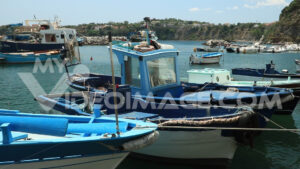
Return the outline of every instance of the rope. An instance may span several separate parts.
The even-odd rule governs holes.
[[[282,131],[280,132],[285,131],[299,133],[300,135],[300,129],[289,129],[283,128],[285,129],[268,128],[246,128],[230,127],[203,127],[183,126],[160,126],[159,124],[158,128],[161,129],[166,129],[170,128],[179,129],[198,129],[215,130],[231,130],[248,131]]]
[[[286,129],[286,128],[279,124],[269,118],[258,112],[257,113],[257,114],[264,118],[267,122],[270,122],[276,126],[282,129]],[[295,134],[299,133],[294,131],[289,131],[292,133],[297,133]]]
[[[212,130],[227,130],[244,131],[270,131],[285,132],[285,131],[289,132],[293,132],[299,134],[300,134],[300,129],[286,129],[268,128],[248,128],[230,127],[215,127],[197,126],[198,127],[190,126],[164,126],[158,125],[158,129],[192,129]],[[134,127],[136,128],[134,129],[156,128],[154,127],[156,126],[146,126],[142,127]]]
[[[215,118],[208,120],[199,121],[185,120],[176,120],[166,121],[162,123],[158,124],[161,126],[169,126],[184,125],[193,126],[204,125],[219,124],[230,123],[235,122],[239,120],[240,116],[235,116],[237,117],[227,118],[221,118],[219,119]]]

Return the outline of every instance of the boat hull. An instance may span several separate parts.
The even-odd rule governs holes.
[[[191,56],[190,61],[191,64],[216,64],[220,62],[220,60],[221,56],[209,57],[197,57]]]
[[[44,160],[40,160],[29,162],[31,161],[25,162],[21,162],[13,164],[5,164],[1,165],[0,163],[0,168],[19,169],[23,169],[28,168],[32,169],[47,168],[54,168],[75,169],[79,169],[84,168],[95,169],[102,168],[109,169],[113,169],[117,167],[129,153],[127,152],[122,152],[124,153],[119,153],[103,155],[82,156],[78,157],[63,158]]]
[[[275,73],[265,73],[265,69],[258,69],[242,68],[234,68],[236,69],[232,69],[232,74],[239,75],[249,76],[262,77],[279,78],[290,78],[288,77],[295,78],[300,78],[300,74],[287,74],[281,73],[283,74]]]
[[[58,59],[60,58],[60,54],[48,54],[44,53],[38,54],[32,53],[26,54],[17,54],[19,53],[13,54],[6,54],[0,53],[0,64],[8,64],[25,63],[31,63],[40,62],[44,62],[49,59]]]
[[[28,52],[39,51],[56,50],[61,50],[64,45],[64,43],[48,44],[36,43],[24,42],[6,41],[0,41],[0,52],[6,53],[11,52]]]
[[[233,157],[236,150],[237,146],[236,142],[233,137],[223,137],[220,130],[194,131],[164,131],[160,130],[160,135],[157,141],[153,144],[140,150],[134,152],[131,156],[145,159],[149,158],[157,161],[164,162],[196,164],[198,166],[226,166]]]

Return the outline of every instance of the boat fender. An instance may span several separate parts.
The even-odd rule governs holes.
[[[257,114],[253,112],[248,112],[250,113],[246,113],[241,116],[240,117],[238,121],[237,127],[244,128],[255,128],[259,127],[259,123],[258,116]],[[259,134],[259,132],[257,131],[252,131],[243,130],[239,131],[234,131],[235,140],[240,143],[245,145],[249,145],[249,146],[253,147],[253,139],[255,135]]]
[[[160,132],[156,131],[152,133],[135,140],[130,141],[125,143],[121,146],[121,150],[128,151],[133,151],[144,147],[150,145],[156,141],[159,136],[159,133]]]

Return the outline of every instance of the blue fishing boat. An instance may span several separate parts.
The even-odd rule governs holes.
[[[47,61],[49,59],[60,59],[61,53],[60,55],[60,51],[56,51],[55,49],[55,51],[37,52],[30,52],[12,53],[0,53],[0,64],[7,64],[24,63],[28,63],[43,62]]]
[[[36,114],[22,113],[18,111],[1,109],[0,112],[0,153],[0,168],[79,168],[100,168],[111,169],[116,168],[124,158],[128,155],[130,151],[143,147],[155,141],[158,133],[155,131],[158,126],[152,123],[126,119],[119,119],[118,126],[118,133],[116,127],[116,119],[111,117],[100,117],[100,112],[95,112],[93,116],[86,117],[82,116],[56,115]]]
[[[142,98],[146,101],[150,100],[158,102],[170,100],[178,104],[183,103],[208,105],[227,106],[236,106],[240,103],[243,103],[243,106],[247,105],[257,109],[258,107],[262,110],[274,103],[280,101],[282,104],[294,101],[293,91],[288,89],[273,88],[253,86],[252,87],[242,86],[229,86],[216,84],[212,83],[200,84],[189,83],[180,81],[177,61],[177,57],[179,53],[176,49],[161,49],[143,53],[133,50],[131,50],[121,45],[115,45],[113,48],[113,52],[115,52],[121,65],[121,77],[117,77],[115,78],[118,84],[128,84],[127,89],[121,88],[131,93],[133,101],[137,98]],[[68,84],[73,88],[84,91],[101,92],[107,92],[107,89],[111,83],[111,76],[96,74],[74,74],[69,77]],[[292,108],[284,109],[273,106],[268,109],[274,109],[274,112],[290,114],[293,110]],[[263,100],[271,102],[267,103],[259,103]]]
[[[189,59],[190,59],[190,64],[212,64],[219,63],[220,61],[221,56],[222,58],[222,53],[216,52],[212,53],[207,53],[200,55],[196,55],[198,54],[194,55],[192,54]]]
[[[251,76],[260,77],[280,78],[290,78],[288,77],[295,78],[300,78],[300,74],[294,74],[288,73],[288,71],[287,70],[283,70],[282,73],[276,70],[275,69],[275,65],[271,60],[271,62],[270,64],[266,64],[266,69],[262,69],[244,68],[236,68],[232,69],[232,74],[239,75]]]
[[[163,103],[158,103],[152,102],[149,106],[141,99],[135,99],[136,102],[139,102],[135,112],[124,112],[119,109],[122,113],[118,116],[125,118],[150,121],[159,125],[159,131],[160,135],[157,141],[147,148],[135,151],[130,154],[133,157],[163,162],[167,162],[212,167],[210,166],[222,167],[227,166],[234,155],[237,148],[238,144],[245,145],[252,144],[254,137],[259,133],[252,131],[233,131],[217,129],[211,130],[197,129],[197,127],[260,127],[264,127],[266,123],[264,120],[249,108],[224,107],[212,106],[207,107],[191,105],[167,105]],[[55,94],[40,96],[36,98],[39,102],[61,112],[71,114],[75,114],[88,116],[90,110],[99,110],[99,105],[103,105],[102,101],[106,99],[102,93],[95,93],[83,94],[83,92],[76,92],[74,93],[66,93],[61,95]],[[107,114],[102,116],[110,117],[114,116],[107,106],[103,111]],[[196,127],[189,129],[184,127]]]

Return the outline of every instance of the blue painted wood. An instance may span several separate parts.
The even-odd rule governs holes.
[[[0,64],[13,63],[35,63],[37,61],[41,62],[45,62],[48,59],[58,59],[60,58],[60,54],[46,55],[48,54],[42,53],[38,55],[32,54],[28,54],[25,56],[24,57],[21,53],[19,54],[14,54],[4,53],[0,53],[0,58],[2,58],[2,60],[0,60]]]
[[[91,134],[95,134],[99,135],[107,133],[112,133],[110,134],[116,133],[116,124],[114,123],[90,123],[76,124],[72,123],[68,125],[68,129],[67,132],[70,133],[76,133]],[[120,132],[125,132],[127,131],[128,123],[124,122],[120,122],[119,125]]]
[[[46,118],[36,117],[20,117],[10,116],[0,112],[0,116],[1,116],[0,120],[0,124],[10,123],[10,130],[15,131],[26,132],[31,133],[44,134],[56,136],[65,136],[68,126],[68,120],[63,118],[59,119]]]

